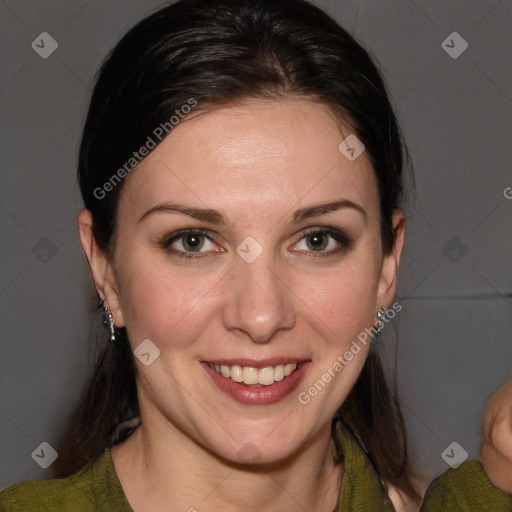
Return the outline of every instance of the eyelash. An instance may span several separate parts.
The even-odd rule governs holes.
[[[296,243],[301,241],[314,234],[325,234],[331,237],[341,245],[337,248],[326,252],[304,251],[296,251],[299,252],[308,252],[312,253],[313,257],[327,257],[342,253],[352,248],[354,241],[341,231],[331,228],[315,228],[305,231]],[[180,230],[163,237],[161,243],[162,248],[179,257],[189,259],[204,258],[203,253],[189,253],[179,250],[175,250],[170,247],[172,243],[183,238],[189,234],[193,234],[205,236],[209,241],[214,242],[216,238],[211,236],[207,230],[196,228],[198,229],[188,229]]]

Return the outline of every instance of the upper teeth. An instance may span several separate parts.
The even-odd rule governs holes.
[[[212,363],[208,363],[210,367],[214,369],[225,377],[230,378],[236,382],[243,382],[248,385],[271,385],[276,381],[280,381],[297,369],[297,363],[292,363],[284,365],[278,365],[274,367],[268,366],[260,369],[252,367],[244,367],[237,365],[228,366],[224,365],[215,365]]]

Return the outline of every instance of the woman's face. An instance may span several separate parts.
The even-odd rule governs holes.
[[[170,425],[215,454],[237,463],[251,457],[267,463],[289,457],[308,441],[326,431],[335,412],[350,391],[364,363],[370,345],[358,341],[359,351],[349,360],[344,356],[360,333],[376,324],[376,311],[393,300],[401,242],[393,255],[383,256],[381,247],[379,201],[375,177],[364,152],[352,162],[337,148],[350,131],[342,135],[327,107],[303,100],[249,102],[194,115],[181,122],[125,180],[118,209],[118,236],[112,264],[114,279],[106,294],[117,326],[126,326],[133,350],[145,340],[136,357],[141,414],[146,425]],[[284,364],[300,363],[297,372],[283,378]],[[239,380],[261,379],[265,384],[252,387]],[[208,363],[223,365],[226,376],[218,373]],[[337,202],[338,207],[318,207]],[[173,233],[188,230],[180,238]]]

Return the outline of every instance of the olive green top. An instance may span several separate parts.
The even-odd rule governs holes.
[[[85,468],[66,478],[42,481],[35,480],[17,483],[0,492],[0,511],[77,512],[88,512],[92,511],[133,512],[126,498],[119,480],[115,472],[110,450],[106,449],[92,467]],[[450,470],[435,480],[428,489],[422,512],[487,511],[499,512],[512,511],[511,498],[491,485],[478,461],[469,461],[460,466],[457,470]],[[344,472],[337,512],[394,512],[394,508],[384,491],[378,474],[359,443],[351,434],[338,423],[336,433],[344,452]]]
[[[450,469],[432,481],[425,494],[420,512],[432,512],[436,511],[451,512],[512,512],[512,496],[500,490],[489,481],[481,463],[477,460],[471,460],[465,462],[455,469]]]

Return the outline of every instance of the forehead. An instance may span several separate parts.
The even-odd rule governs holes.
[[[131,211],[140,212],[160,202],[175,200],[222,210],[244,211],[247,207],[260,208],[262,213],[278,206],[292,206],[296,203],[306,204],[343,197],[355,200],[369,209],[377,207],[378,200],[375,178],[365,152],[351,162],[339,148],[340,143],[354,131],[347,125],[340,126],[327,106],[305,100],[261,100],[232,105],[214,110],[198,111],[181,121],[163,141],[128,176],[121,195],[121,202],[127,202]]]

